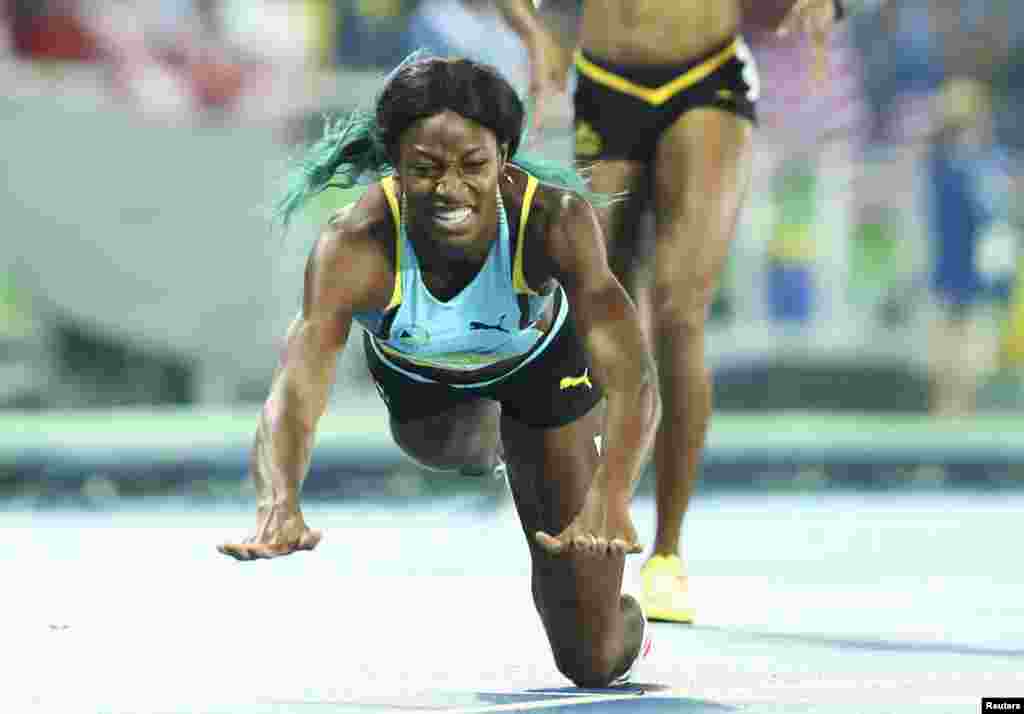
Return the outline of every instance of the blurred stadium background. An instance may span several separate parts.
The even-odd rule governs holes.
[[[0,496],[29,504],[79,499],[102,504],[125,495],[182,490],[200,497],[244,497],[247,449],[285,326],[299,304],[302,266],[319,221],[332,207],[321,201],[286,237],[271,229],[267,215],[289,157],[319,132],[323,115],[370,102],[384,72],[416,47],[490,61],[525,87],[525,53],[486,1],[466,0],[1,0],[0,5],[0,123],[4,139],[0,275]],[[1019,285],[1024,94],[1024,5],[1012,0],[893,0],[851,18],[833,35],[828,85],[812,86],[810,52],[801,39],[777,40],[751,17],[748,38],[760,66],[763,97],[755,177],[726,275],[712,310],[710,347],[718,409],[706,457],[705,488],[729,485],[787,488],[920,486],[1012,487],[1024,483],[1024,286]],[[333,498],[370,493],[412,495],[478,484],[425,480],[395,451],[359,349],[351,348],[338,364],[339,379],[306,492]],[[566,98],[558,124],[534,140],[566,158],[571,153],[570,104]],[[574,0],[546,0],[540,9],[571,45],[577,7]],[[936,290],[935,274],[953,270],[963,285],[955,300]]]

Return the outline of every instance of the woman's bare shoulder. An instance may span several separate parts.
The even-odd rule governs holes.
[[[371,309],[388,304],[393,286],[395,257],[395,227],[385,195],[379,184],[374,184],[356,201],[338,210],[325,224],[310,259],[306,274],[314,273],[322,283],[332,284],[342,281],[348,286],[346,291],[355,301],[354,309]]]

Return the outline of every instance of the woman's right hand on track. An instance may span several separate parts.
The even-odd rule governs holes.
[[[281,506],[269,506],[258,508],[257,527],[254,535],[248,537],[240,543],[227,543],[217,546],[218,551],[241,561],[274,558],[290,554],[297,551],[314,549],[322,538],[320,531],[310,530],[304,520],[300,509]]]
[[[579,553],[603,557],[634,554],[642,552],[643,546],[639,543],[637,533],[630,516],[628,496],[610,497],[605,482],[603,467],[600,467],[592,482],[580,511],[564,530],[555,535],[538,530],[534,535],[535,542],[550,555],[559,556],[574,553]]]

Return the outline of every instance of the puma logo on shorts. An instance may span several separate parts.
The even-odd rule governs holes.
[[[566,390],[577,386],[584,385],[589,389],[594,388],[589,378],[589,368],[579,377],[565,377],[560,380],[559,386],[560,390]]]

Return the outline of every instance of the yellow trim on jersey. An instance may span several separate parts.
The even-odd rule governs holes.
[[[532,205],[533,198],[539,183],[535,176],[529,175],[524,193],[521,213],[518,227],[515,254],[513,268],[513,288],[517,294],[524,293],[535,295],[540,294],[530,288],[526,280],[523,266],[524,260],[524,248],[527,222]]]
[[[662,86],[654,88],[644,87],[594,64],[583,55],[581,50],[577,49],[574,56],[575,65],[580,72],[595,81],[619,92],[636,97],[653,105],[661,105],[678,93],[702,80],[730,60],[737,52],[738,38],[723,49],[703,62]]]
[[[400,305],[403,297],[401,274],[403,247],[400,208],[395,189],[395,182],[393,176],[388,176],[381,179],[380,184],[383,190],[392,214],[395,226],[396,245],[395,250],[395,281],[391,299],[384,312],[386,312]]]

